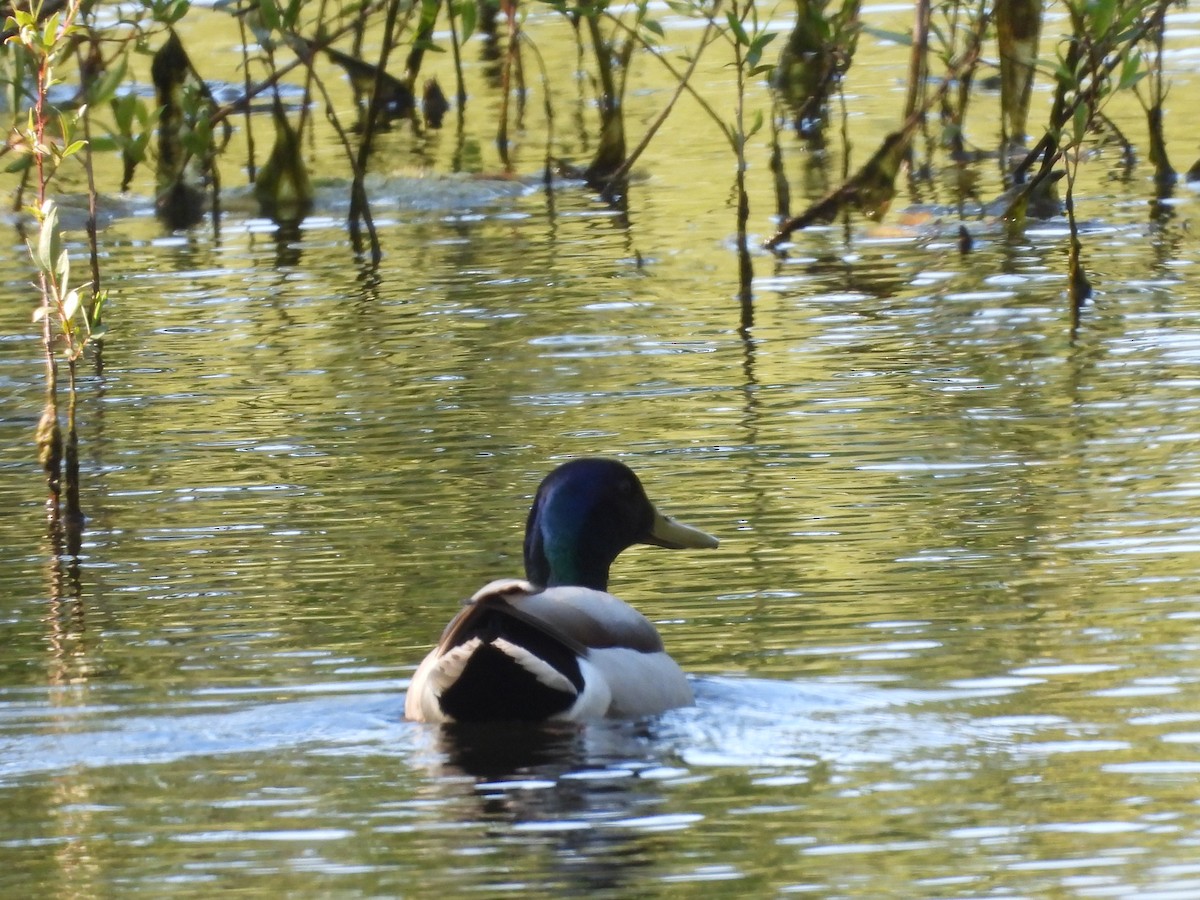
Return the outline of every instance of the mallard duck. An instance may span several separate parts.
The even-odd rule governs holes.
[[[692,690],[678,664],[666,653],[659,633],[644,616],[607,591],[610,565],[622,551],[636,542],[674,549],[717,547],[717,538],[657,513],[632,469],[612,459],[575,459],[556,468],[541,482],[528,517],[524,542],[525,578],[491,581],[470,598],[417,669],[408,691],[404,712],[409,719],[432,722],[579,720],[650,715],[692,703]]]

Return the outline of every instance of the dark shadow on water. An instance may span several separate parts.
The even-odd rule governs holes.
[[[587,768],[602,768],[631,761],[658,764],[657,754],[668,747],[661,742],[668,729],[660,717],[636,720],[608,720],[583,724],[559,722],[543,723],[500,723],[443,725],[438,729],[437,747],[447,769],[482,780],[508,779],[533,776],[553,778],[565,773]]]
[[[445,756],[447,766],[479,779],[508,778],[544,768],[569,769],[579,764],[584,756],[581,727],[572,723],[482,723],[445,725],[440,728],[439,749]]]

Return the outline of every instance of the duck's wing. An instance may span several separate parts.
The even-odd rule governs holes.
[[[474,717],[586,719],[610,715],[643,715],[691,702],[691,691],[681,671],[665,652],[659,634],[645,617],[611,594],[580,587],[556,587],[539,590],[527,581],[512,579],[493,582],[477,592],[447,627],[439,643],[420,666],[410,686],[405,712],[410,718],[434,721]]]
[[[644,616],[611,594],[582,587],[553,587],[539,590],[527,581],[518,579],[505,579],[491,582],[466,601],[466,605],[444,630],[438,648],[443,652],[459,644],[485,614],[495,612],[510,616],[543,632],[577,653],[583,654],[592,649],[623,647],[645,653],[663,651],[663,643],[656,629]]]
[[[657,714],[669,709],[693,704],[693,693],[684,673],[665,650],[661,637],[655,628],[641,613],[611,594],[579,587],[553,587],[522,599],[513,606],[543,625],[560,629],[586,646],[579,663],[587,685],[603,685],[608,701],[603,715],[611,717],[637,717]]]
[[[566,607],[546,621],[547,605],[532,599],[540,593],[528,582],[512,579],[493,582],[475,594],[446,628],[441,639],[415,672],[406,699],[406,717],[427,721],[533,720],[575,717],[574,710],[590,718],[604,716],[610,702],[602,681],[589,685],[579,664],[589,651],[577,633],[591,625],[587,617],[574,607]]]
[[[508,604],[512,615],[555,636],[564,643],[583,651],[621,647],[644,653],[658,652],[664,650],[661,638],[654,626],[640,613],[613,595],[588,588],[561,586],[509,595]]]

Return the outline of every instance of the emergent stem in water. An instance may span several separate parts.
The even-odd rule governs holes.
[[[371,214],[365,188],[365,179],[375,131],[384,101],[382,84],[386,76],[387,64],[392,47],[392,39],[399,12],[400,0],[390,0],[387,6],[384,33],[385,37],[375,73],[375,81],[368,104],[367,115],[360,142],[351,190],[351,200],[349,214],[350,233],[355,243],[360,243],[359,226],[360,219],[367,228],[373,264],[381,262],[382,252]]]
[[[1163,78],[1163,52],[1166,6],[1158,5],[1150,19],[1150,36],[1155,52],[1150,77],[1150,99],[1146,107],[1150,147],[1150,159],[1154,167],[1155,181],[1161,190],[1173,185],[1177,176],[1169,161],[1163,126],[1163,109],[1166,93]]]
[[[50,280],[50,274],[43,268],[39,270],[42,336],[46,376],[46,402],[36,433],[38,456],[46,475],[51,495],[51,516],[56,519],[59,504],[62,450],[62,435],[57,406],[57,363],[54,346],[53,315],[55,311],[55,295]],[[33,139],[33,156],[37,182],[38,210],[45,210],[48,174],[45,167],[46,127],[47,121],[46,100],[52,77],[49,53],[43,52],[37,62],[36,86],[32,123]],[[75,18],[68,13],[68,22]],[[77,3],[71,9],[77,10]]]
[[[75,355],[67,360],[69,392],[63,471],[64,475],[66,508],[62,523],[68,539],[68,550],[73,555],[79,550],[84,519],[81,507],[79,475],[78,440],[76,422],[77,400],[76,369],[77,363]]]
[[[926,101],[926,84],[928,73],[928,64],[927,60],[931,14],[929,0],[917,0],[916,13],[910,58],[908,81],[908,88],[903,115],[905,121],[911,118],[917,110],[928,108]]]
[[[606,185],[625,160],[625,138],[622,102],[614,72],[616,64],[611,41],[605,39],[600,28],[598,12],[592,11],[584,15],[596,62],[600,95],[598,100],[601,128],[598,148],[584,176],[591,185]]]
[[[747,239],[747,225],[750,211],[746,183],[747,167],[745,149],[748,138],[744,121],[745,101],[746,56],[747,47],[740,38],[734,41],[736,84],[734,126],[734,141],[736,161],[735,179],[738,270],[738,296],[741,306],[742,327],[747,329],[752,318],[752,293],[753,267]],[[741,16],[737,0],[733,0],[731,19],[740,22]]]
[[[459,122],[462,123],[467,101],[467,93],[463,73],[461,55],[461,49],[454,0],[447,0],[447,17],[451,40],[452,57],[454,65],[456,84],[457,111]]]
[[[553,175],[553,154],[555,131],[555,123],[549,75],[544,60],[537,47],[527,36],[522,35],[522,39],[526,42],[534,56],[541,76],[547,134],[546,139],[543,175],[543,180],[548,190],[552,187]]]
[[[1067,188],[1065,204],[1070,233],[1068,257],[1068,294],[1071,315],[1070,336],[1073,342],[1077,336],[1080,325],[1083,307],[1092,294],[1092,287],[1081,262],[1082,245],[1080,239],[1075,211],[1073,187],[1078,160],[1077,155],[1074,160],[1067,165]]]
[[[729,136],[723,118],[706,98],[695,89],[690,82],[690,72],[695,67],[693,63],[684,74],[677,70],[656,46],[648,43],[625,23],[617,19],[613,19],[613,24],[625,32],[628,37],[636,42],[662,65],[683,91],[687,92],[719,129],[728,141]],[[716,0],[712,14],[708,16],[709,29],[706,29],[707,40],[701,41],[697,54],[719,37],[715,30],[716,25],[715,18],[720,6],[720,0]],[[638,152],[644,149],[639,146]]]
[[[777,249],[793,232],[816,222],[831,222],[846,208],[857,207],[869,215],[880,215],[894,195],[894,180],[902,160],[907,155],[910,142],[923,120],[927,109],[940,102],[962,72],[974,66],[979,58],[982,40],[990,20],[983,14],[975,24],[962,53],[951,64],[936,91],[926,97],[924,105],[909,116],[899,130],[888,135],[866,164],[834,190],[799,214],[781,224],[776,233],[764,245],[769,249]]]
[[[254,182],[256,178],[255,147],[251,117],[252,112],[249,100],[251,95],[252,85],[249,67],[249,40],[244,16],[237,16],[242,56],[243,88],[246,101],[243,106],[244,114],[244,132],[247,145],[247,177],[250,182]]]
[[[1024,145],[1027,118],[1032,92],[1040,33],[1044,9],[1042,0],[997,0],[995,10],[998,47],[1000,56],[1002,135],[1006,145]]]
[[[705,49],[716,37],[714,18],[710,17],[695,53],[691,55],[688,67],[677,79],[675,90],[665,106],[647,129],[642,138],[617,169],[609,178],[609,182],[604,191],[606,199],[612,199],[608,197],[609,186],[623,183],[636,161],[649,145],[651,141],[669,116],[680,96],[686,90],[690,90],[690,80]],[[714,17],[720,5],[720,0],[716,1],[713,12]]]
[[[500,4],[508,25],[507,50],[502,68],[501,81],[501,104],[496,142],[501,159],[506,167],[510,167],[508,132],[509,106],[512,89],[512,77],[518,63],[520,26],[516,16],[515,0],[506,0]]]

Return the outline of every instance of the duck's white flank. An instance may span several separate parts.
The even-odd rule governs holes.
[[[454,640],[484,608],[505,612],[574,650],[584,686],[579,692],[567,677],[529,649],[499,636],[488,642],[549,688],[577,696],[573,703],[551,719],[577,721],[607,717],[638,717],[693,703],[693,692],[682,670],[663,649],[658,633],[645,617],[612,594],[581,587],[555,587],[539,590],[525,580],[506,579],[493,582],[477,592],[447,628],[441,643],[426,656],[412,678],[404,710],[409,719],[431,722],[454,721],[441,708],[440,697],[461,675],[484,641],[476,635],[453,647]]]

